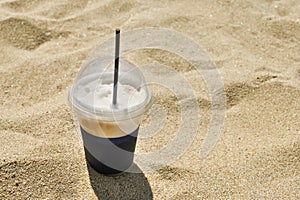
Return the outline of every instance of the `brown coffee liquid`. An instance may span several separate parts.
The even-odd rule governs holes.
[[[130,132],[129,134],[120,129],[120,125],[115,122],[110,122],[93,119],[83,118],[79,118],[80,123],[84,130],[85,130],[89,133],[96,136],[106,138],[117,138],[122,137],[126,135],[130,135]]]

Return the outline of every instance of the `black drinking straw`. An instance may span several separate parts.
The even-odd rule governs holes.
[[[116,105],[117,101],[117,94],[118,80],[119,64],[119,57],[120,41],[120,30],[118,29],[116,29],[116,33],[115,48],[115,58],[114,79],[113,96],[113,105]]]

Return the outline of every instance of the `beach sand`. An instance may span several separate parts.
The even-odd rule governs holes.
[[[92,0],[56,1],[34,0],[1,0],[0,5],[0,131],[0,171],[1,175],[0,199],[178,199],[300,199],[300,2],[295,0],[238,0],[214,1],[206,0],[174,1],[110,0],[98,1]],[[137,65],[149,62],[161,63],[173,68],[188,81],[196,96],[197,104],[192,104],[184,109],[193,110],[200,108],[201,119],[197,124],[195,137],[182,156],[166,166],[162,165],[153,171],[137,165],[141,173],[109,177],[98,174],[86,164],[84,152],[79,136],[77,127],[67,103],[67,93],[84,61],[97,45],[114,36],[114,30],[118,27],[124,32],[147,27],[166,28],[177,31],[191,38],[205,50],[215,63],[225,85],[227,104],[223,132],[215,147],[206,158],[199,157],[200,148],[207,133],[211,117],[211,100],[203,79],[186,61],[170,53],[159,50],[145,50],[127,55]],[[175,135],[181,121],[180,101],[166,88],[153,85],[152,90],[155,97],[155,105],[143,120],[142,127],[155,122],[154,112],[162,110],[167,118],[163,127],[155,137],[139,138],[136,150],[138,154],[156,151],[169,143]],[[148,127],[148,133],[155,132],[155,128]]]

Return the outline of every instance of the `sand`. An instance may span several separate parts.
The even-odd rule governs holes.
[[[208,0],[172,1],[145,1],[139,0],[87,1],[1,0],[0,5],[0,134],[0,171],[1,175],[0,199],[178,199],[300,199],[300,20],[300,2],[295,0],[240,0],[212,1]],[[159,50],[146,50],[131,53],[128,57],[138,65],[149,62],[166,64],[184,76],[195,93],[198,104],[187,104],[184,109],[192,111],[199,107],[201,119],[197,124],[195,136],[183,155],[168,165],[162,165],[152,170],[135,165],[142,172],[137,174],[126,174],[116,177],[108,177],[98,174],[86,164],[85,157],[76,124],[67,103],[67,92],[74,80],[79,69],[91,51],[100,43],[113,36],[116,27],[121,28],[122,32],[144,27],[170,28],[190,37],[204,48],[215,63],[225,85],[227,103],[224,130],[217,144],[210,154],[204,158],[199,157],[199,151],[207,132],[213,107],[204,80],[189,63],[167,52]],[[151,86],[155,97],[155,105],[143,120],[142,127],[152,126],[141,130],[141,136],[150,135],[138,138],[137,153],[153,152],[168,144],[174,137],[182,120],[180,104],[186,99],[178,100],[174,94],[163,87]],[[164,127],[156,132],[159,123]],[[164,121],[158,120],[165,116]]]

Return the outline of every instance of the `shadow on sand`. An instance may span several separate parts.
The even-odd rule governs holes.
[[[99,199],[132,199],[153,200],[153,194],[151,188],[147,179],[144,174],[139,168],[138,166],[134,164],[135,172],[137,168],[140,173],[123,173],[119,175],[113,176],[109,176],[103,175],[94,170],[87,162],[87,166],[91,185],[95,193]]]

